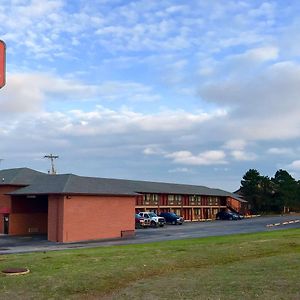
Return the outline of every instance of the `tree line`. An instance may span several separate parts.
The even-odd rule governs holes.
[[[300,181],[296,181],[286,170],[279,169],[275,174],[274,177],[270,178],[262,175],[255,169],[249,169],[242,178],[241,183],[240,192],[244,199],[248,201],[250,210],[253,213],[266,213],[271,212],[280,213],[284,213],[292,211],[300,211]]]

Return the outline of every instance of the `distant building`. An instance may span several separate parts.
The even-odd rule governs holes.
[[[134,213],[140,211],[153,211],[158,213],[162,212],[173,211],[182,216],[188,221],[196,221],[214,219],[218,211],[228,209],[244,213],[247,202],[234,194],[218,189],[213,189],[202,186],[155,182],[114,179],[76,176],[72,174],[50,175],[26,168],[0,170],[0,233],[14,235],[37,234],[47,234],[48,240],[59,242],[69,242],[85,240],[103,239],[134,235],[135,225]]]

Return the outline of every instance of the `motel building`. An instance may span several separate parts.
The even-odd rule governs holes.
[[[236,195],[219,189],[213,189],[202,186],[167,183],[88,177],[69,174],[50,175],[27,168],[12,169],[0,170],[0,234],[19,235],[46,234],[49,241],[60,242],[70,242],[101,239],[107,239],[133,236],[135,231],[135,212],[145,211],[162,212],[173,212],[184,217],[186,221],[196,221],[213,220],[219,210],[230,210],[242,213],[246,212],[247,203]]]

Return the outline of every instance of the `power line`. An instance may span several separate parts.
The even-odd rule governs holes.
[[[52,175],[57,173],[55,168],[54,161],[56,159],[60,157],[57,155],[49,154],[51,155],[45,155],[44,158],[50,159],[51,163],[51,171],[48,173],[52,174]]]

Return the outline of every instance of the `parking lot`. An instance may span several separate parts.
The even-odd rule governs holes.
[[[0,236],[0,254],[16,253],[20,253],[38,251],[49,251],[67,249],[95,247],[130,244],[147,243],[151,242],[182,239],[193,238],[198,238],[212,236],[218,236],[242,233],[248,233],[270,231],[291,228],[300,228],[300,216],[292,215],[287,216],[258,217],[235,221],[219,221],[197,222],[188,222],[181,225],[166,225],[161,228],[152,228],[138,229],[134,238],[84,242],[64,244],[51,242],[47,241],[46,236],[22,236],[20,237]]]

